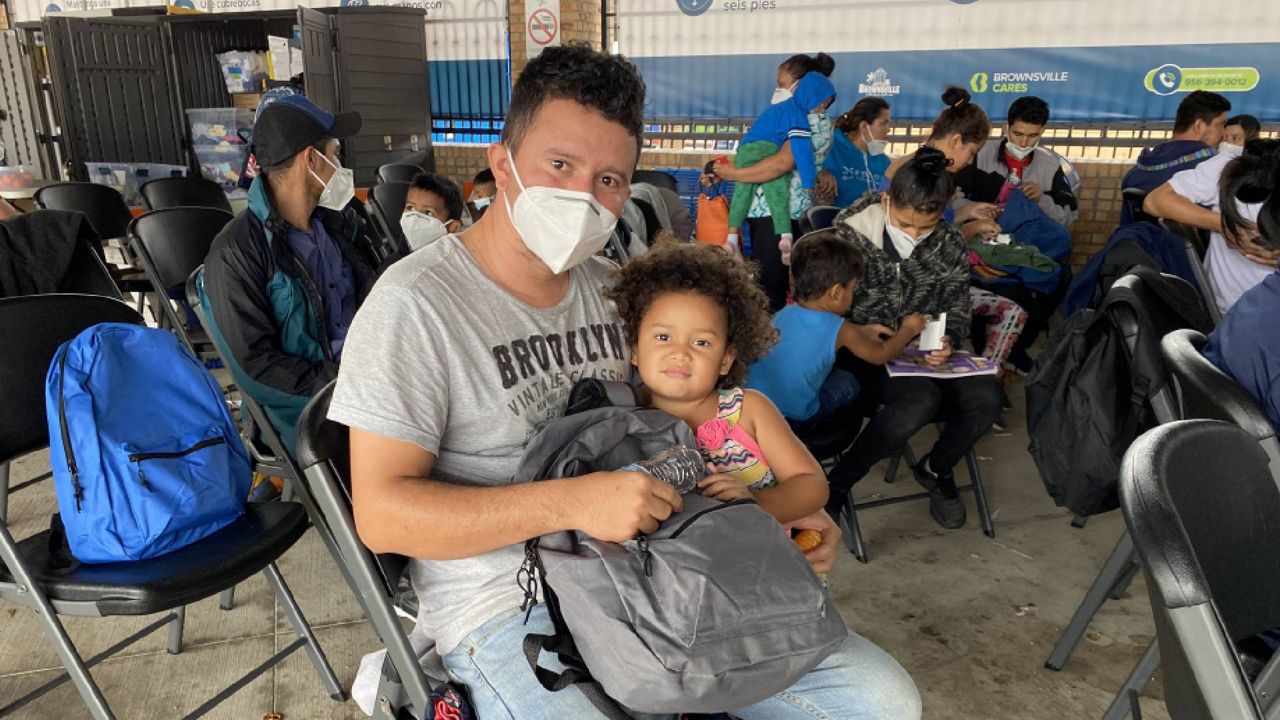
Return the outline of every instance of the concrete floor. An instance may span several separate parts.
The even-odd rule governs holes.
[[[924,699],[926,719],[972,718],[1027,719],[1099,718],[1152,637],[1153,625],[1140,576],[1124,599],[1106,604],[1065,670],[1055,673],[1042,668],[1049,650],[1124,527],[1118,513],[1093,518],[1085,529],[1072,529],[1068,513],[1055,507],[1044,491],[1028,453],[1018,387],[1008,433],[992,433],[978,445],[980,460],[996,520],[997,538],[988,540],[980,530],[969,495],[969,525],[958,531],[945,531],[932,522],[922,501],[881,508],[859,514],[872,559],[864,566],[846,554],[834,570],[831,586],[847,624],[891,652],[915,678]],[[123,654],[94,666],[92,673],[120,719],[183,717],[215,692],[293,640],[292,631],[261,576],[238,587],[236,608],[223,613],[212,598],[188,607],[184,653],[171,657],[164,652],[164,633],[152,635]],[[278,563],[342,682],[349,687],[362,655],[378,647],[326,550],[311,532]],[[255,720],[274,710],[286,720],[363,718],[356,705],[328,700],[304,653],[298,653],[251,684],[206,717]],[[0,605],[0,708],[62,673],[60,665],[30,611]],[[70,619],[64,620],[82,655],[89,658],[153,619]],[[56,506],[50,482],[24,489],[11,498],[11,530],[19,539],[43,528]],[[5,717],[66,720],[89,717],[71,683],[66,683]],[[893,486],[881,482],[882,471],[864,479],[855,492],[859,497],[917,491],[906,471]],[[38,454],[16,463],[11,472],[14,484],[48,471],[47,456]],[[1157,676],[1141,702],[1144,718],[1167,720]],[[918,451],[927,449],[930,431],[914,440]]]

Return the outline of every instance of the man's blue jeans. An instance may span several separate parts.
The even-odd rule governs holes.
[[[544,604],[536,606],[527,625],[521,612],[513,609],[498,616],[474,631],[443,659],[451,679],[464,684],[480,720],[552,720],[601,718],[601,714],[575,686],[553,693],[545,690],[534,676],[521,647],[526,634],[554,632]],[[891,656],[867,640],[851,632],[847,640],[827,659],[786,691],[748,708],[732,710],[732,715],[743,720],[916,720],[921,717],[921,700],[912,679]],[[564,669],[553,655],[543,654],[540,664],[556,673]]]

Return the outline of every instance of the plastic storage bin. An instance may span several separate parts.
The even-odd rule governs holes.
[[[31,168],[23,165],[15,166],[0,166],[0,190],[13,190],[29,188],[34,184],[34,175]]]
[[[195,147],[220,145],[224,143],[237,144],[245,144],[253,127],[254,111],[243,108],[199,108],[186,110],[191,131],[192,143]]]
[[[217,183],[226,190],[235,190],[249,153],[249,146],[241,144],[229,145],[195,146],[195,152],[203,177]]]
[[[186,166],[146,163],[86,163],[90,182],[106,185],[120,192],[129,206],[142,205],[139,191],[142,185],[153,179],[185,176],[189,170]]]

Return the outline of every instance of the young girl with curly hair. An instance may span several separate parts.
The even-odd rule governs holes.
[[[650,405],[682,419],[693,429],[710,474],[700,485],[700,493],[723,501],[752,497],[780,522],[787,523],[808,516],[826,505],[828,485],[820,466],[793,433],[785,419],[763,394],[742,388],[749,363],[764,355],[775,341],[766,298],[742,264],[716,247],[695,245],[661,246],[635,259],[619,271],[619,283],[608,293],[623,320],[634,363],[651,397]]]

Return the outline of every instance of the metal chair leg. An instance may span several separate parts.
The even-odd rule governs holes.
[[[845,534],[846,545],[851,553],[861,562],[865,564],[870,560],[861,534],[860,527],[857,520],[855,504],[851,492],[841,519],[842,525],[841,529]]]
[[[0,462],[0,523],[4,523],[7,518],[7,508],[9,489],[9,462]]]
[[[1113,586],[1108,596],[1111,600],[1117,600],[1122,599],[1133,579],[1141,569],[1139,564],[1136,561],[1130,565]]]
[[[60,660],[89,710],[95,720],[115,720],[102,693],[92,678],[58,618],[52,606],[17,555],[14,541],[5,524],[0,523],[0,559],[8,568],[20,590],[24,590],[30,597],[29,607],[34,609],[46,634],[52,642]]]
[[[971,448],[965,455],[980,521],[984,534],[990,538],[995,538],[994,523],[991,514],[975,451]]]
[[[182,650],[182,641],[185,618],[185,606],[181,606],[172,610],[168,637],[167,652],[172,655],[180,654]]]
[[[884,478],[884,482],[890,484],[896,481],[896,475],[902,458],[901,453],[890,458],[888,467],[887,467]]]
[[[1126,531],[1120,539],[1087,592],[1059,639],[1045,663],[1045,667],[1052,670],[1062,670],[1087,629],[1092,619],[1105,602],[1112,589],[1126,572],[1130,564],[1136,564],[1136,557],[1133,544]]]
[[[219,596],[219,607],[221,610],[228,611],[234,608],[234,601],[235,587],[233,586],[223,591]]]
[[[291,592],[281,576],[275,563],[271,563],[263,572],[280,601],[285,613],[298,636],[305,640],[307,652],[327,692],[332,699],[342,701],[347,700],[347,694],[338,681],[334,672],[317,641],[314,633],[299,609]]]
[[[1111,705],[1103,716],[1103,720],[1122,720],[1130,715],[1131,703],[1131,698],[1134,693],[1140,695],[1149,683],[1159,666],[1160,661],[1157,641],[1153,639],[1151,643],[1117,694]]]

